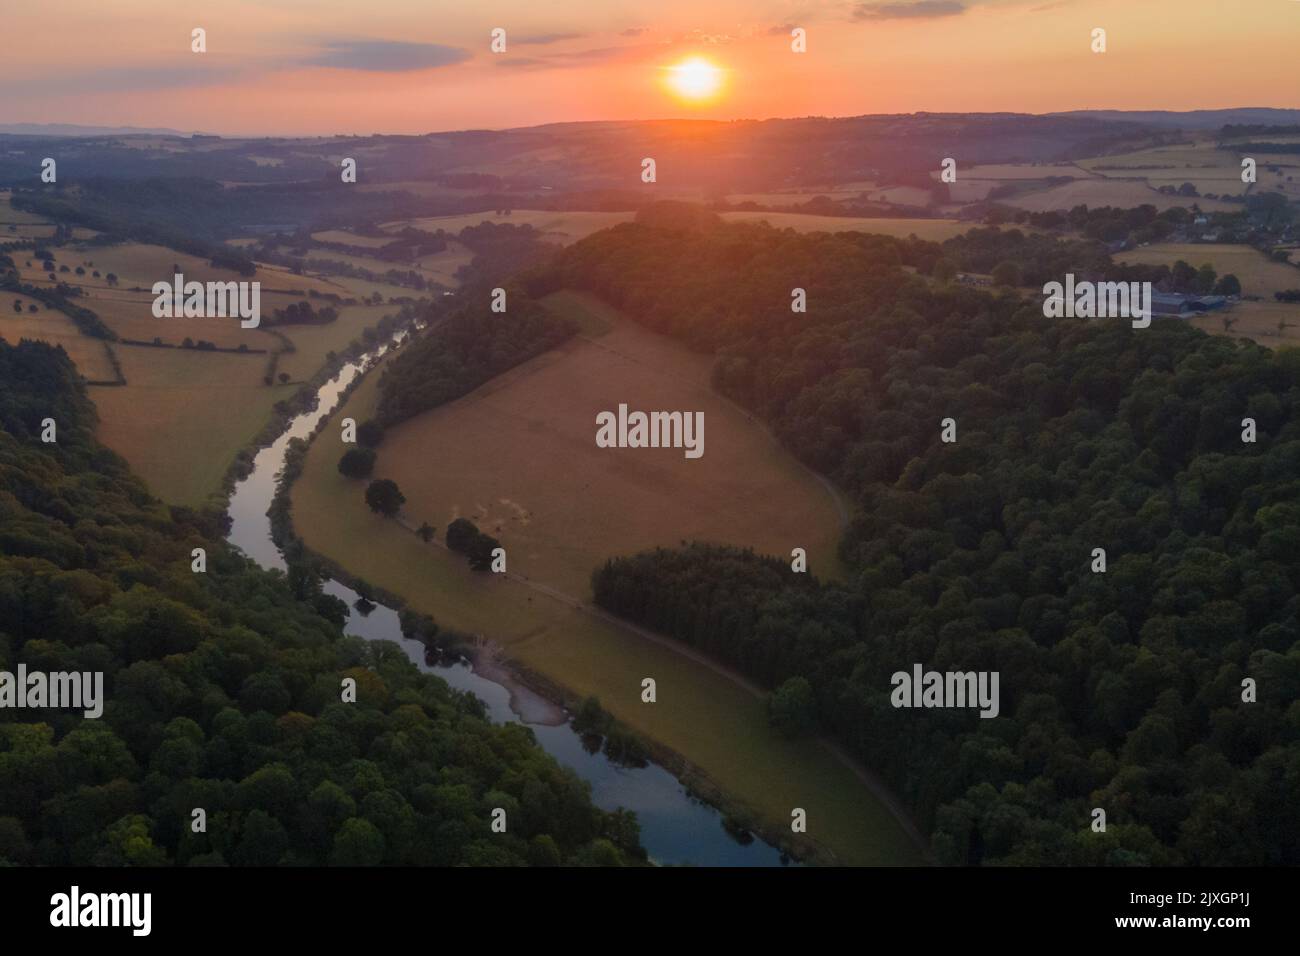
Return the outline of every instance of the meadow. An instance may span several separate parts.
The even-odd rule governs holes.
[[[801,232],[823,231],[828,232],[857,231],[904,238],[912,234],[921,239],[941,242],[969,230],[973,224],[950,219],[932,219],[826,216],[801,213],[746,211],[735,211],[720,214],[725,221],[766,221],[775,228],[791,228]]]
[[[1159,243],[1116,254],[1116,260],[1126,263],[1171,266],[1180,259],[1197,268],[1208,263],[1221,275],[1230,273],[1236,275],[1242,284],[1244,295],[1260,297],[1272,301],[1275,292],[1300,288],[1300,268],[1271,260],[1261,252],[1247,245],[1215,243],[1188,244],[1184,243]]]
[[[622,722],[679,754],[738,806],[775,829],[788,829],[790,809],[800,805],[810,814],[809,836],[847,864],[917,864],[919,857],[904,830],[852,770],[820,745],[782,739],[769,729],[762,700],[733,679],[670,648],[596,616],[591,609],[535,591],[526,582],[472,572],[461,558],[432,543],[427,545],[401,525],[372,514],[363,501],[364,484],[338,475],[339,419],[346,415],[361,421],[373,414],[378,373],[375,369],[314,441],[291,495],[295,529],[311,549],[376,585],[398,594],[445,626],[481,635],[503,647],[507,657],[576,695],[594,695]],[[476,454],[470,449],[442,446],[422,450],[419,467],[438,472],[460,454]],[[520,459],[517,478],[546,494],[543,476]],[[660,700],[653,705],[641,704],[640,689],[644,676],[655,676]],[[414,522],[434,518],[409,501],[404,512]],[[388,439],[381,448],[379,473],[394,455]]]
[[[777,445],[760,424],[709,387],[710,359],[645,330],[589,297],[565,292],[546,300],[558,313],[583,315],[588,328],[606,326],[602,334],[586,334],[497,378],[464,397],[390,429],[380,450],[379,469],[402,487],[412,514],[443,528],[456,517],[467,517],[503,542],[511,557],[511,569],[575,595],[586,596],[591,572],[605,557],[696,539],[752,546],[765,553],[789,555],[793,547],[805,547],[812,569],[835,572],[840,520],[836,502],[817,480]],[[601,449],[594,442],[596,413],[615,409],[623,401],[632,409],[702,411],[705,419],[705,455],[690,461],[680,449]]]
[[[89,393],[99,412],[98,438],[121,455],[157,496],[173,504],[200,505],[211,495],[220,491],[222,479],[238,451],[247,445],[268,422],[274,404],[292,394],[293,386],[266,386],[262,383],[267,356],[116,345],[115,349],[129,385],[122,387],[90,387]]]

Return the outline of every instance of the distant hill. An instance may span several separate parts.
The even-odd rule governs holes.
[[[175,136],[188,137],[194,133],[167,128],[143,128],[137,127],[91,126],[72,124],[46,124],[26,123],[0,124],[0,135],[70,137],[126,136],[130,135]]]
[[[1076,110],[1049,114],[1056,116],[1114,121],[1126,121],[1172,128],[1191,129],[1217,129],[1227,124],[1249,124],[1288,125],[1300,123],[1300,110],[1256,107],[1213,110],[1173,111]]]

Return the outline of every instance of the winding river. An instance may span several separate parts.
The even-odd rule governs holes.
[[[590,753],[568,722],[558,725],[531,723],[511,708],[511,693],[506,687],[474,672],[468,664],[431,665],[426,662],[424,645],[402,635],[396,610],[380,604],[363,614],[356,609],[359,594],[332,578],[324,584],[324,591],[345,601],[350,609],[345,632],[370,640],[389,640],[399,645],[416,666],[483,700],[494,722],[522,722],[531,727],[540,746],[591,785],[593,803],[609,811],[620,807],[635,811],[640,822],[642,842],[654,862],[663,865],[733,866],[774,866],[789,863],[779,850],[757,838],[739,841],[724,828],[720,812],[690,795],[674,776],[653,762],[642,768],[626,768],[613,763],[602,753]],[[316,407],[293,418],[278,439],[256,455],[251,473],[236,485],[228,506],[232,524],[228,540],[265,568],[285,569],[283,557],[273,541],[267,513],[276,490],[275,485],[291,438],[309,438],[319,423],[332,412],[355,379],[369,369],[404,332],[344,366],[318,391]]]

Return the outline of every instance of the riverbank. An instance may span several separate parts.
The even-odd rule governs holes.
[[[521,682],[559,701],[597,697],[608,712],[650,744],[655,759],[699,794],[795,852],[825,862],[908,866],[924,862],[924,850],[853,769],[823,747],[780,738],[768,727],[763,698],[669,647],[642,639],[609,622],[515,581],[469,571],[462,559],[427,544],[395,522],[370,514],[362,499],[363,483],[341,477],[335,468],[341,449],[336,443],[317,441],[308,450],[302,476],[290,489],[294,523],[311,553],[393,595],[405,596],[410,609],[433,616],[441,625],[492,638]],[[367,375],[331,420],[347,415],[361,422],[373,414],[376,374]],[[788,824],[796,807],[808,813],[808,833],[798,840]],[[641,680],[652,675],[660,690],[657,704],[640,701]]]

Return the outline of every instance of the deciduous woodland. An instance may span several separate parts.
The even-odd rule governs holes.
[[[859,507],[840,548],[850,580],[828,585],[791,572],[788,558],[702,544],[612,559],[593,574],[595,597],[604,608],[716,655],[773,689],[803,678],[812,687],[811,718],[894,784],[929,829],[940,861],[961,864],[1275,864],[1300,862],[1300,819],[1295,812],[1300,726],[1300,353],[1211,336],[1173,320],[1135,331],[1127,322],[1053,321],[1021,297],[934,284],[898,268],[903,262],[927,271],[940,256],[930,244],[851,234],[815,234],[657,218],[590,236],[528,278],[535,295],[565,286],[593,291],[649,327],[716,353],[715,386],[769,421],[794,454],[850,492]],[[943,670],[1000,670],[1003,710],[995,721],[963,711],[896,710],[889,705],[890,674],[918,662]],[[790,312],[791,288],[807,288],[808,314]],[[1090,810],[1107,808],[1107,832],[1090,832]],[[957,442],[940,442],[940,421],[957,421]],[[1090,568],[1095,547],[1110,556],[1105,574]],[[1257,441],[1242,442],[1244,418],[1257,421]],[[1244,679],[1257,682],[1258,702],[1243,702]]]
[[[0,710],[0,863],[47,865],[274,864],[621,864],[643,860],[634,817],[594,809],[587,785],[542,752],[526,727],[491,725],[480,701],[418,671],[397,647],[341,634],[342,603],[318,592],[296,596],[283,574],[264,571],[223,544],[217,523],[186,508],[167,507],[151,496],[117,456],[93,440],[94,412],[75,369],[62,351],[41,343],[0,344],[0,670],[103,671],[108,702],[101,720],[83,720],[80,713]],[[58,443],[41,442],[42,421],[56,419]],[[207,572],[192,572],[194,548],[207,550]],[[507,833],[491,832],[493,811],[506,811]],[[356,702],[342,704],[343,683],[356,681]],[[195,810],[204,811],[206,830],[194,832]]]

